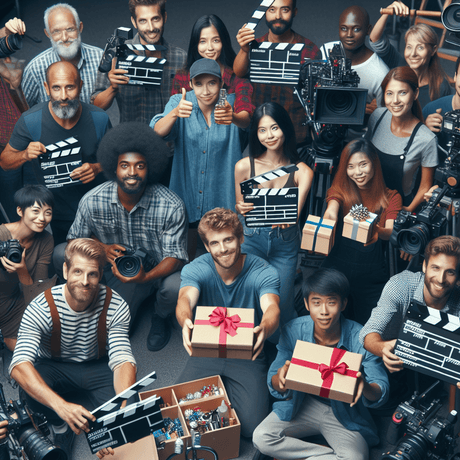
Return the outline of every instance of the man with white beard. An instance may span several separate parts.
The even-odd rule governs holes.
[[[55,217],[51,225],[55,244],[65,242],[68,231],[74,220],[80,199],[90,190],[105,181],[101,173],[102,169],[96,158],[96,152],[100,141],[111,126],[108,116],[102,109],[80,101],[79,96],[83,83],[75,65],[66,61],[60,61],[50,65],[45,74],[44,88],[50,100],[38,104],[22,114],[15,126],[9,142],[0,155],[0,167],[6,170],[17,169],[26,164],[31,165],[34,173],[33,182],[44,183],[44,172],[41,168],[38,157],[47,152],[45,146],[58,143],[70,138],[76,138],[81,149],[82,165],[72,171],[69,177],[78,182],[59,188],[51,188],[55,201]]]
[[[25,67],[22,83],[22,88],[30,108],[40,102],[48,101],[48,97],[43,85],[47,68],[53,63],[61,60],[70,62],[77,67],[84,83],[79,97],[82,102],[89,103],[94,86],[98,68],[103,52],[101,48],[81,43],[81,33],[83,29],[83,24],[80,20],[77,11],[71,5],[64,3],[58,3],[46,9],[44,14],[45,34],[50,40],[52,47],[39,54]]]

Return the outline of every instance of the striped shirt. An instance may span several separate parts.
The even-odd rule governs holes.
[[[60,57],[53,48],[49,48],[41,53],[31,60],[24,70],[22,82],[22,88],[30,109],[38,103],[48,101],[49,97],[46,92],[44,85],[46,78],[46,70],[52,64],[61,60]],[[94,89],[96,79],[97,71],[103,52],[101,48],[81,43],[81,57],[77,67],[79,70],[83,84],[80,95],[80,100],[86,103],[90,103],[91,95]]]
[[[406,270],[394,276],[388,281],[383,290],[377,305],[373,310],[370,318],[361,330],[359,338],[362,344],[366,336],[371,333],[378,333],[384,341],[391,340],[397,338],[411,301],[414,300],[426,306],[426,303],[423,295],[425,275],[421,272],[414,273]],[[441,311],[456,316],[460,316],[460,287],[456,284],[445,306]]]
[[[184,203],[174,192],[159,184],[148,185],[139,201],[129,213],[119,201],[116,182],[110,181],[102,184],[87,193],[80,201],[75,219],[67,235],[67,239],[81,238],[94,236],[104,244],[120,244],[131,250],[145,248],[158,264],[165,258],[170,257],[188,262],[188,256],[186,248],[187,238],[187,222]]]
[[[101,284],[97,301],[85,311],[77,312],[70,308],[65,298],[65,285],[60,285],[52,288],[52,293],[61,322],[61,360],[67,362],[73,362],[77,363],[97,359],[98,352],[97,337],[98,321],[105,301],[106,287]],[[9,372],[17,365],[24,362],[29,362],[33,364],[39,359],[52,359],[50,344],[53,325],[49,307],[43,292],[31,302],[24,313],[19,330],[17,342],[10,367]],[[128,334],[130,319],[130,313],[128,305],[116,292],[112,291],[112,298],[107,313],[106,321],[107,331],[107,346],[110,370],[114,370],[118,366],[126,362],[136,363],[132,352]]]

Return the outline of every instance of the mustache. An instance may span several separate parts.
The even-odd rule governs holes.
[[[281,24],[285,26],[290,24],[290,22],[285,20],[279,19],[278,20],[268,21],[267,20],[267,25],[275,25],[273,24],[277,23]]]
[[[151,31],[147,31],[147,33],[153,33],[157,34],[161,32],[161,29],[156,28]]]

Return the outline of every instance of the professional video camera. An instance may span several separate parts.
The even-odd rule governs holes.
[[[156,264],[155,261],[149,254],[147,250],[143,248],[138,248],[140,249],[134,250],[126,249],[123,256],[116,258],[115,261],[117,268],[121,275],[130,278],[136,276],[139,272],[142,266],[147,274]]]
[[[46,419],[42,414],[33,413],[21,400],[11,401],[7,404],[5,398],[2,385],[0,383],[0,420],[8,420],[8,436],[0,441],[0,460],[14,460],[18,459],[27,460],[67,460],[67,454],[61,449],[53,445],[50,440],[46,437],[49,433]]]
[[[454,0],[451,4],[444,9],[441,15],[441,21],[443,25],[448,32],[445,40],[446,42],[456,46],[460,46],[460,0]]]
[[[430,396],[442,388],[442,384],[439,380],[419,396],[416,391],[409,401],[400,404],[393,415],[387,434],[387,442],[397,446],[392,450],[383,454],[382,459],[401,460],[447,460],[452,457],[456,442],[453,431],[457,418],[457,412],[453,411],[445,418],[441,417],[433,418],[442,406],[440,399],[434,399],[428,404]]]
[[[126,53],[124,46],[125,41],[133,38],[133,32],[131,28],[121,27],[115,29],[113,34],[108,40],[103,53],[99,66],[99,72],[106,73],[110,71],[112,67],[112,62],[113,58],[118,57],[125,57]]]
[[[14,263],[20,263],[22,258],[23,249],[19,242],[19,240],[15,239],[11,239],[6,241],[0,241],[0,257],[4,256],[9,260]],[[1,268],[5,269],[2,263],[0,263]]]

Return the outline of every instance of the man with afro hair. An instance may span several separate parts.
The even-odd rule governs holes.
[[[150,351],[158,351],[168,343],[171,333],[170,317],[175,311],[180,283],[180,268],[188,262],[186,238],[188,228],[184,203],[176,194],[158,183],[167,165],[169,149],[164,141],[147,125],[137,122],[119,124],[105,135],[98,148],[97,157],[109,181],[88,192],[80,201],[75,220],[67,236],[67,240],[85,237],[94,238],[103,244],[110,264],[104,270],[106,284],[120,294],[129,305],[133,321],[139,306],[149,296],[156,293],[152,326],[146,343]],[[147,271],[142,265],[137,275],[130,277],[122,276],[114,260],[129,251],[145,249],[149,257],[154,263],[154,267]]]

